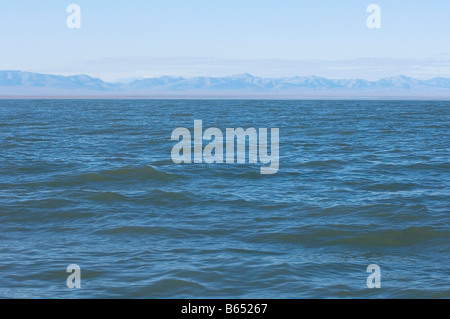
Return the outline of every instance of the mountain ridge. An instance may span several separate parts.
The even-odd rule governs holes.
[[[430,93],[437,92],[450,96],[450,78],[438,77],[427,80],[421,80],[402,75],[384,78],[373,81],[362,79],[332,79],[314,75],[271,78],[262,78],[246,73],[220,77],[201,76],[188,78],[172,76],[138,79],[125,82],[107,82],[97,78],[82,74],[68,76],[10,70],[0,71],[0,94],[5,96],[9,93],[20,94],[32,93],[37,94],[42,93],[55,94],[59,92],[66,94],[70,92],[117,94],[148,94],[163,93],[174,94],[184,92],[190,93],[213,92],[238,93],[242,92],[265,93],[297,93],[320,92],[337,93],[341,92],[354,93],[374,92],[381,94],[385,92],[426,92]]]

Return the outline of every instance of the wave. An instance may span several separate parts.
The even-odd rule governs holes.
[[[150,180],[152,181],[167,182],[182,178],[182,176],[175,174],[167,173],[150,166],[132,167],[127,166],[122,168],[106,170],[93,173],[88,173],[71,176],[67,176],[61,179],[47,183],[48,185],[53,187],[70,186],[88,183],[107,182],[130,181],[146,181]]]
[[[319,246],[330,245],[343,247],[351,245],[355,248],[366,249],[369,247],[373,248],[384,249],[391,247],[411,247],[432,242],[436,244],[446,244],[450,238],[450,231],[442,228],[425,226],[421,227],[411,227],[400,229],[371,230],[369,226],[353,225],[349,226],[345,225],[332,225],[324,227],[316,226],[308,226],[286,229],[282,232],[261,233],[249,236],[249,241],[263,243],[272,243],[301,244],[307,246]]]

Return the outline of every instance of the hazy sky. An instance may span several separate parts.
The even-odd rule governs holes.
[[[438,76],[450,76],[450,0],[306,0],[166,0],[162,1],[126,0],[40,0],[1,0],[0,5],[0,70],[19,70],[64,74],[85,73],[108,80],[120,78],[168,75],[194,76],[199,75],[217,76],[246,72],[261,76],[321,75],[335,78],[358,77],[370,79],[402,74],[423,78]],[[366,7],[372,3],[380,5],[382,29],[368,29]],[[81,29],[68,29],[66,7],[73,3],[81,6]]]

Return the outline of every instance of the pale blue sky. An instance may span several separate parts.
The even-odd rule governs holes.
[[[127,77],[174,75],[190,76],[199,75],[222,75],[246,72],[261,76],[321,75],[335,78],[358,77],[370,79],[399,74],[421,77],[450,76],[450,1],[446,0],[317,0],[313,1],[293,0],[168,0],[160,1],[126,0],[40,0],[0,1],[0,68],[64,74],[84,73],[110,80]],[[82,29],[69,29],[66,25],[66,7],[73,2],[82,8]],[[372,3],[380,4],[382,11],[382,29],[368,29],[366,7]]]

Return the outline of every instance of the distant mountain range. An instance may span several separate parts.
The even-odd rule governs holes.
[[[301,76],[278,78],[261,78],[246,74],[223,77],[200,77],[188,78],[167,76],[111,83],[85,75],[64,76],[17,71],[0,71],[0,96],[53,96],[58,95],[79,96],[184,96],[271,96],[325,96],[353,96],[357,97],[370,96],[404,96],[443,97],[450,98],[450,78],[435,78],[428,80],[420,80],[404,76],[389,77],[374,81],[359,79],[331,79],[315,76]]]

